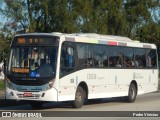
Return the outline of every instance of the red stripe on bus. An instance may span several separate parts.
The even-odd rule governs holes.
[[[108,44],[109,45],[117,45],[117,42],[113,42],[109,41]]]

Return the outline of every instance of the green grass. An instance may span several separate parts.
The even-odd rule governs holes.
[[[4,90],[5,89],[4,82],[3,80],[0,80],[0,90]]]

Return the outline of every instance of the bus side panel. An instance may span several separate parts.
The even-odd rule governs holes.
[[[142,86],[140,86],[143,91],[142,95],[143,94],[157,91],[158,89],[158,70],[154,69],[147,69],[149,70],[145,69],[147,70],[142,70],[144,71],[140,73],[144,74],[142,75],[145,76],[145,79],[141,80],[142,81],[138,80],[140,81],[139,84],[140,85]],[[141,94],[140,92],[139,94]]]
[[[128,93],[128,86],[124,81],[124,84],[119,84],[112,82],[114,83],[110,82],[115,80],[113,80],[109,79],[109,74],[111,74],[110,69],[83,69],[85,70],[80,70],[78,71],[61,78],[59,82],[59,91],[58,100],[61,101],[70,100],[74,100],[75,96],[76,89],[80,82],[84,82],[87,84],[88,88],[88,97],[89,99],[96,98],[104,98],[111,97],[126,96]],[[123,80],[125,80],[124,78]],[[129,84],[129,81],[128,82]]]
[[[157,90],[158,80],[158,70],[146,69],[83,69],[70,74],[61,78],[59,82],[59,91],[58,100],[61,101],[74,100],[77,86],[78,86],[81,81],[82,83],[82,81],[86,83],[88,87],[88,99],[97,98],[103,98],[114,97],[127,96],[128,94],[129,86],[133,79],[137,82],[138,92],[138,94],[142,94],[152,92]]]

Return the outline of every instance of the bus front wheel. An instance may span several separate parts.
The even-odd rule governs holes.
[[[130,102],[131,103],[135,101],[136,99],[137,94],[137,90],[135,84],[132,83],[129,88],[128,96],[125,97],[126,102]]]
[[[81,108],[83,106],[85,98],[85,93],[84,89],[80,86],[79,85],[76,91],[75,98],[75,99],[72,104],[72,107],[75,108]]]

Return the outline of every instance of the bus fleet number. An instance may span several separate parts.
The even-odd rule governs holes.
[[[96,74],[87,74],[87,79],[96,79]]]

